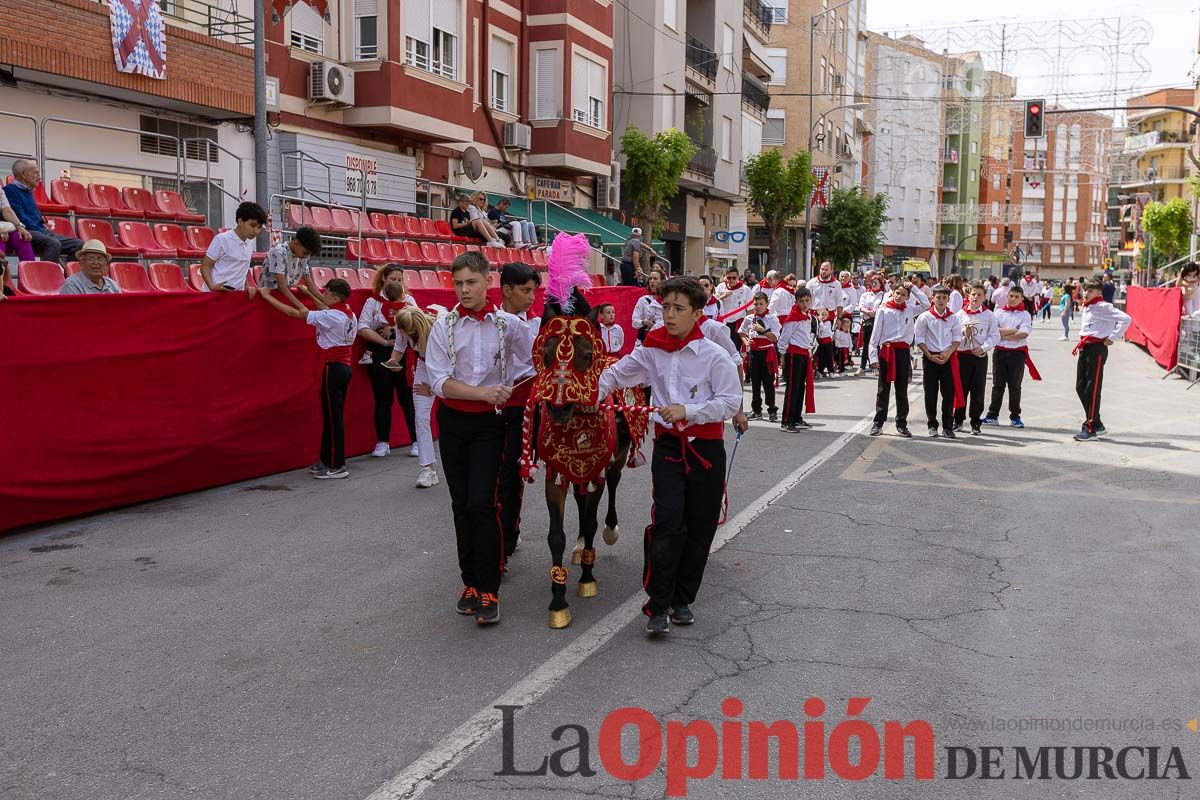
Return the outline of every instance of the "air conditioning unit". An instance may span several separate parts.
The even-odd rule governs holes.
[[[354,71],[341,63],[322,60],[313,62],[310,67],[310,101],[315,104],[335,104],[343,106],[354,106]]]
[[[522,150],[527,151],[531,149],[531,136],[532,130],[530,125],[520,123],[511,122],[505,124],[503,129],[504,145],[505,149]]]
[[[612,162],[609,176],[597,176],[594,184],[595,196],[594,205],[597,210],[619,210],[621,198],[621,166],[619,162]]]

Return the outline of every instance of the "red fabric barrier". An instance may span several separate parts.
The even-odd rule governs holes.
[[[1173,369],[1177,364],[1179,336],[1182,314],[1182,294],[1178,288],[1149,288],[1132,286],[1127,288],[1126,311],[1132,318],[1132,323],[1125,336],[1126,340],[1145,347],[1157,363],[1165,369]]]
[[[319,363],[313,328],[243,294],[196,294],[164,295],[145,294],[9,298],[0,305],[0,380],[8,416],[0,425],[0,531],[304,467],[316,460],[320,434]],[[373,402],[366,369],[355,364],[345,412],[347,456],[369,452],[374,445]],[[631,310],[642,290],[615,288],[591,289],[589,298],[613,302],[632,347]],[[413,293],[421,304],[455,305],[453,291],[425,290]],[[393,446],[410,442],[401,411],[393,407]],[[359,309],[370,293],[356,290],[350,305]]]

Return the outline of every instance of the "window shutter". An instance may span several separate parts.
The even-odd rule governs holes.
[[[428,43],[431,38],[430,34],[431,24],[430,10],[431,0],[404,0],[405,14],[405,35]]]
[[[425,3],[427,7],[431,7],[431,20],[432,26],[438,28],[456,36],[459,34],[459,8],[462,0],[438,0],[434,2],[430,1]]]
[[[293,5],[289,15],[291,29],[296,32],[320,40],[324,40],[324,27],[325,23],[323,17],[308,4],[301,2]]]
[[[588,106],[587,97],[588,64],[587,60],[578,55],[574,55],[572,67],[572,110],[581,110],[586,112]]]
[[[534,119],[560,119],[558,82],[559,72],[557,61],[558,53],[555,49],[543,49],[535,51],[535,63],[536,81]]]
[[[353,12],[355,17],[361,17],[378,16],[378,0],[353,0]]]
[[[512,47],[511,43],[497,37],[492,37],[489,54],[490,68],[511,76],[512,72]]]

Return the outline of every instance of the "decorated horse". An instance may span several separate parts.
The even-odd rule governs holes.
[[[603,536],[606,544],[615,544],[620,534],[615,499],[623,468],[645,462],[639,449],[647,431],[648,415],[625,408],[646,405],[642,390],[617,393],[603,401],[598,397],[600,373],[617,359],[607,353],[581,288],[592,284],[584,266],[591,251],[584,237],[561,234],[555,239],[549,263],[549,278],[541,329],[533,347],[535,376],[523,423],[522,475],[531,482],[538,463],[545,467],[545,494],[551,523],[547,541],[552,555],[549,627],[564,628],[572,621],[566,594],[569,571],[563,562],[566,548],[565,516],[567,495],[573,492],[579,513],[579,535],[571,562],[581,565],[578,595],[585,598],[597,596],[595,536],[599,527],[599,509],[604,489],[608,488],[608,505]]]

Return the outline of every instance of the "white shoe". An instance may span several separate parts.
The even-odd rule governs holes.
[[[349,471],[344,467],[337,469],[331,469],[322,473],[314,473],[313,478],[326,480],[331,479],[345,479],[349,477]]]
[[[360,358],[358,365],[369,365],[373,363],[372,357],[369,351],[363,354]]]
[[[413,443],[410,448],[409,457],[419,457],[419,448],[417,443]]]
[[[1060,341],[1068,341],[1068,337],[1064,336],[1061,336],[1057,338]]]
[[[371,455],[378,458],[387,457],[390,453],[390,445],[385,442],[378,442],[375,447]]]
[[[439,484],[440,480],[435,470],[432,466],[424,466],[421,470],[418,476],[416,488],[430,488]]]
[[[496,247],[506,247],[504,241],[499,239],[489,241],[489,246]]]

